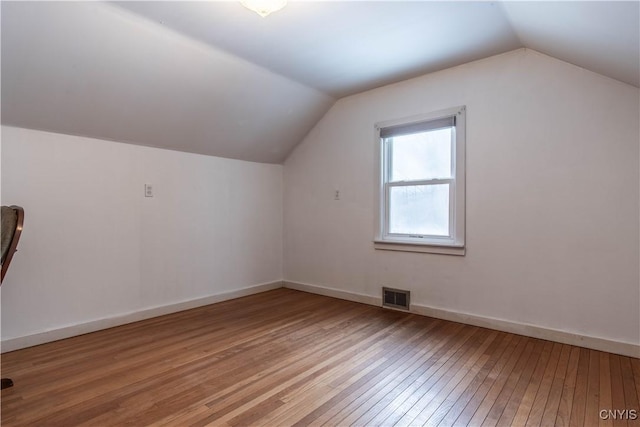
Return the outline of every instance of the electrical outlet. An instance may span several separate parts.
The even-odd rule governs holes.
[[[151,184],[145,184],[145,197],[153,197],[153,188]]]

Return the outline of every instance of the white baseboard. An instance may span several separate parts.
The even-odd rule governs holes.
[[[527,324],[435,308],[418,304],[411,304],[410,312],[421,315],[482,327],[531,337],[613,353],[631,357],[640,358],[640,345],[584,335]],[[368,295],[349,292],[337,289],[297,282],[283,281],[283,287],[321,295],[372,305],[381,306],[382,298]]]
[[[283,287],[287,288],[311,293],[345,300],[362,303],[370,305],[381,306],[382,301],[381,297],[375,297],[368,295],[349,292],[343,290],[313,285],[304,283],[287,281],[283,281]]]
[[[3,353],[76,336],[138,321],[173,313],[199,307],[280,288],[284,285],[281,280],[247,287],[200,298],[124,314],[46,331],[26,336],[2,340],[0,349]]]
[[[290,281],[274,281],[201,298],[153,308],[46,331],[22,337],[2,340],[1,351],[6,352],[33,346],[147,319],[263,292],[283,287],[375,306],[381,306],[381,297],[350,292],[338,289]],[[537,326],[436,308],[412,303],[411,308],[412,313],[506,332],[578,346],[632,357],[640,358],[640,345],[616,341]]]

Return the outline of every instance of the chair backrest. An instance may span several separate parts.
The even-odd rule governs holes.
[[[24,219],[24,211],[22,207],[18,206],[1,206],[1,254],[0,261],[2,264],[1,270],[0,283],[3,281],[14,253],[16,252],[19,239],[22,231]]]

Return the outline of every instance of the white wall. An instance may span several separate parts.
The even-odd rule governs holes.
[[[530,50],[523,49],[345,98],[337,102],[286,161],[284,170],[285,280],[379,298],[382,285],[411,290],[413,304],[631,344],[640,343],[639,240],[639,90]],[[374,197],[374,123],[424,113],[460,105],[467,105],[467,252],[465,257],[373,250]],[[334,190],[340,190],[341,200],[334,201]]]
[[[2,204],[15,204],[25,207],[25,225],[20,244],[2,287],[2,341],[142,311],[148,309],[235,291],[246,287],[282,280],[282,166],[247,162],[2,126]],[[154,184],[154,198],[144,198],[144,183]]]

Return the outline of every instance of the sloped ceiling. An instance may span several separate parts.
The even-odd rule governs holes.
[[[294,2],[267,18],[261,18],[234,1],[222,2],[7,2],[2,1],[2,123],[5,124],[259,162],[280,163],[339,97],[526,46],[637,87],[640,83],[640,10],[638,2],[387,2],[365,1]]]
[[[330,96],[227,53],[168,30],[114,6],[91,2],[2,3],[2,122],[6,124],[192,152],[253,161],[279,163],[334,102]]]

